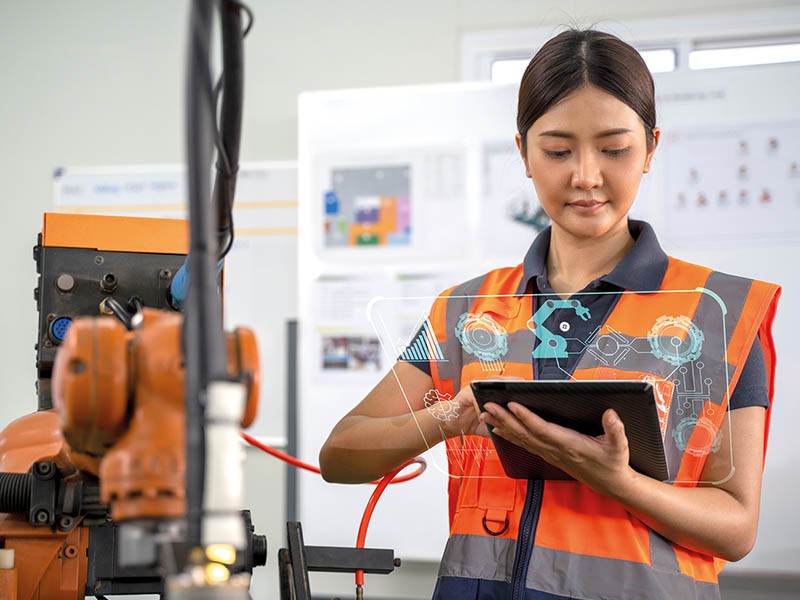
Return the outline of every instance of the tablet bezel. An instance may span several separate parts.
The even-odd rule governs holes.
[[[630,451],[630,464],[635,470],[661,481],[670,479],[656,403],[654,387],[651,382],[639,380],[488,380],[471,381],[471,387],[480,410],[485,412],[485,403],[492,402],[505,406],[514,400],[546,420],[588,435],[597,436],[603,434],[601,415],[609,408],[613,408],[619,415],[625,425]],[[546,462],[540,457],[494,434],[490,427],[490,433],[507,476],[519,479],[573,479],[568,474]]]

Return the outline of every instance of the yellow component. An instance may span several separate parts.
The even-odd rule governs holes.
[[[227,582],[230,577],[230,572],[225,565],[218,563],[211,562],[205,566],[205,577],[207,585],[213,585]]]
[[[103,315],[112,315],[114,314],[112,310],[107,306],[106,301],[109,298],[104,298],[99,304],[99,313]]]
[[[227,565],[230,565],[234,563],[236,559],[236,551],[233,546],[226,544],[212,544],[207,546],[205,551],[207,559],[210,561]]]

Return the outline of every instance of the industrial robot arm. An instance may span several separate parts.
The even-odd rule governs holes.
[[[36,253],[40,281],[36,295],[41,317],[37,361],[40,411],[11,424],[0,437],[0,544],[0,597],[9,600],[70,600],[88,595],[167,592],[170,598],[248,598],[249,572],[265,559],[265,539],[254,535],[248,515],[240,510],[243,452],[237,433],[255,417],[259,377],[255,337],[245,329],[224,335],[218,281],[218,262],[233,242],[231,215],[238,161],[242,103],[242,4],[233,0],[194,0],[191,7],[189,61],[186,95],[189,208],[188,260],[185,224],[71,215],[47,215]],[[221,126],[217,128],[216,99],[209,68],[213,9],[219,9],[223,55]],[[168,290],[184,259],[189,273],[182,316],[171,308]],[[217,180],[212,197],[207,177],[215,144],[219,154]]]

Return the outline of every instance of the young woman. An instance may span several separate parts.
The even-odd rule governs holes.
[[[627,218],[643,174],[648,172],[659,140],[652,77],[637,51],[609,33],[569,30],[548,41],[530,62],[520,85],[517,142],[525,168],[553,225],[537,236],[520,266],[495,270],[443,293],[433,305],[427,324],[448,360],[421,365],[401,361],[334,429],[319,454],[324,476],[331,482],[365,482],[376,478],[425,450],[427,441],[446,438],[450,473],[450,536],[440,568],[435,598],[635,598],[640,599],[719,598],[717,576],[725,561],[739,560],[753,548],[757,526],[763,458],[774,375],[774,349],[770,330],[779,294],[778,286],[727,275],[665,256],[650,225]],[[603,435],[593,438],[547,422],[519,404],[489,405],[479,414],[468,383],[487,378],[486,357],[465,341],[464,319],[488,319],[502,330],[502,375],[526,379],[652,379],[666,381],[661,417],[671,482],[660,482],[631,469],[625,426],[612,409],[602,416]],[[529,450],[573,477],[572,482],[506,479],[485,426],[492,425],[495,434]],[[610,344],[619,344],[643,339],[652,350],[631,352],[626,360],[608,360]],[[545,331],[557,333],[550,340],[583,340],[582,348],[539,348]],[[702,389],[690,393],[674,373],[702,370]],[[449,420],[430,409],[430,398],[452,403]],[[724,329],[709,326],[724,311]],[[653,293],[700,289],[697,293]]]

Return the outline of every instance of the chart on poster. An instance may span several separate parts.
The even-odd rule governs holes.
[[[666,225],[669,236],[681,240],[696,238],[707,241],[715,239],[794,237],[800,235],[800,121],[781,122],[745,122],[720,126],[671,131],[662,150],[666,167],[664,199],[666,206]]]

